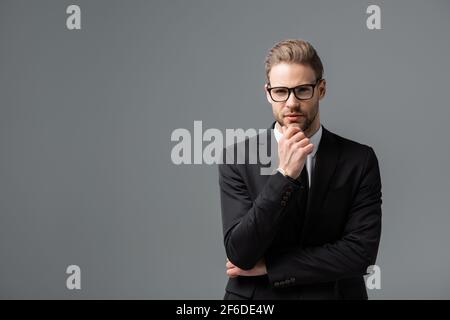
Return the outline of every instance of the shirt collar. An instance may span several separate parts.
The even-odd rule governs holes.
[[[311,143],[314,145],[314,148],[311,154],[309,154],[313,157],[314,157],[317,151],[321,140],[322,134],[322,125],[320,125],[319,129],[309,138]],[[282,136],[282,134],[277,128],[275,124],[274,129],[274,134],[277,142],[279,141]]]

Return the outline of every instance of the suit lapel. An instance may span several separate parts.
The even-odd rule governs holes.
[[[315,169],[312,179],[311,187],[309,191],[307,206],[302,231],[302,243],[309,225],[314,217],[313,214],[321,209],[332,177],[336,168],[339,156],[339,150],[335,136],[322,125],[322,137],[316,155]],[[270,139],[276,139],[273,135],[273,130],[275,125],[275,121],[265,134],[259,135],[258,140],[259,148],[267,144],[267,153],[273,156],[270,158],[274,161],[274,159],[278,159],[277,143],[274,143],[275,150],[271,150],[271,146]],[[270,175],[259,175],[260,185],[264,185],[267,181]],[[260,164],[256,166],[258,173],[261,167],[267,167]]]
[[[323,131],[321,140],[317,152],[314,173],[308,197],[307,207],[302,232],[302,243],[309,225],[311,223],[314,213],[320,210],[326,195],[330,181],[336,168],[339,156],[339,151],[336,139],[332,133],[322,126]]]

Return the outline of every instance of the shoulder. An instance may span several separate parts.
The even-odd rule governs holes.
[[[352,162],[364,163],[371,158],[376,160],[376,155],[374,149],[370,145],[347,138],[323,128],[326,132],[331,138],[339,147],[340,155],[341,160]]]

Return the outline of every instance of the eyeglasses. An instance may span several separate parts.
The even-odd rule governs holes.
[[[317,85],[322,79],[321,78],[316,80],[315,84],[306,84],[300,85],[296,87],[291,88],[285,87],[276,87],[266,88],[273,101],[278,102],[284,102],[288,100],[291,93],[293,90],[295,97],[299,100],[307,100],[312,98],[314,94],[314,90]]]

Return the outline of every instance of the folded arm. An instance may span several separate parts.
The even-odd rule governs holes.
[[[220,164],[219,169],[219,181],[221,202],[224,242],[227,257],[233,264],[244,270],[248,270],[252,268],[261,260],[276,234],[284,216],[287,203],[292,199],[292,194],[301,187],[292,180],[288,179],[278,172],[270,176],[261,192],[253,202],[243,178],[244,165]]]

